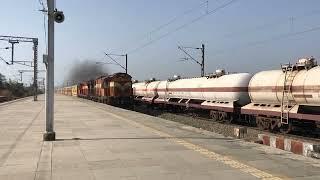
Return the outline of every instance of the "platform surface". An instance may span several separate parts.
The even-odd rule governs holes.
[[[53,142],[43,142],[42,138],[45,127],[45,117],[43,96],[39,96],[39,101],[33,102],[31,98],[5,105],[0,105],[0,180],[35,180],[87,180],[94,179],[99,180],[112,179],[146,180],[195,179],[199,180],[210,179],[235,179],[239,180],[268,179],[320,179],[320,161],[261,145],[245,142],[158,118],[78,98],[56,95],[55,108],[55,131],[58,139]]]

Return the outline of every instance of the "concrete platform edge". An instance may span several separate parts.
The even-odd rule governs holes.
[[[320,144],[290,138],[267,134],[258,134],[258,139],[262,141],[264,145],[290,152],[308,157],[316,158],[318,159],[320,151]]]

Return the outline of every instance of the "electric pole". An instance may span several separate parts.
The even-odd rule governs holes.
[[[54,124],[54,93],[53,91],[54,87],[54,34],[54,17],[53,17],[55,6],[54,8],[55,3],[54,0],[47,0],[48,12],[48,50],[47,69],[46,78],[47,80],[45,97],[46,107],[46,131],[43,137],[45,141],[54,141],[55,139],[55,133],[53,128]]]
[[[127,75],[128,73],[127,72],[128,68],[127,70],[128,57],[126,53],[125,55],[126,59],[125,66],[125,70]]]
[[[202,78],[205,74],[205,70],[204,67],[205,57],[204,52],[205,54],[205,48],[204,44],[202,44],[201,53],[202,51],[202,56],[201,71],[201,76]]]
[[[54,141],[55,139],[54,124],[54,20],[55,0],[47,0],[48,12],[48,52],[47,67],[47,71],[46,76],[47,82],[46,86],[47,86],[45,95],[46,107],[46,131],[44,134],[43,139],[46,141]]]
[[[54,141],[56,136],[54,129],[54,22],[61,23],[64,21],[64,15],[62,11],[58,11],[55,6],[55,0],[47,0],[48,11],[48,55],[43,57],[47,57],[46,61],[47,70],[46,77],[47,81],[46,86],[46,94],[45,98],[46,102],[46,131],[43,136],[43,140],[48,141]]]
[[[33,45],[34,59],[34,80],[33,84],[34,96],[34,101],[37,101],[38,91],[38,81],[37,83],[38,77],[38,39],[33,39],[33,43],[34,47]]]
[[[12,49],[11,54],[11,64],[13,64],[14,60],[14,45],[20,42],[17,40],[11,40],[11,39],[8,41],[11,45],[11,51]]]

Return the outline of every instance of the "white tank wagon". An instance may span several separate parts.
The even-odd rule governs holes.
[[[221,70],[210,76],[184,79],[176,78],[166,81],[160,81],[156,90],[158,97],[153,101],[156,103],[162,103],[187,107],[188,108],[209,109],[211,116],[215,119],[225,119],[233,118],[234,113],[240,114],[240,107],[251,102],[247,90],[248,84],[252,76],[251,74],[247,73],[225,74],[223,70]]]
[[[158,97],[158,94],[157,89],[160,82],[161,81],[150,81],[152,82],[148,82],[146,85],[146,96],[145,94],[144,100],[149,102],[153,103],[154,99]]]
[[[306,59],[301,59],[294,65],[283,65],[281,70],[262,71],[254,75],[250,81],[248,89],[251,103],[243,107],[241,111],[244,114],[250,114],[256,116],[256,121],[259,126],[264,129],[272,129],[279,128],[283,131],[291,131],[292,125],[302,122],[296,120],[307,120],[312,121],[309,123],[315,123],[315,121],[320,121],[320,67],[316,65],[314,58],[304,58]]]
[[[136,82],[132,84],[133,92],[133,96],[134,96],[136,100],[140,99],[146,96],[146,82]]]
[[[157,88],[160,81],[157,81],[153,78],[149,80],[144,82],[136,83],[133,84],[133,96],[134,96],[136,100],[140,100],[145,101],[151,103],[153,103],[153,100],[158,97]]]
[[[155,101],[155,103],[162,103],[167,101],[168,99],[168,93],[167,89],[170,82],[169,80],[164,80],[166,81],[160,81],[160,82],[157,88],[158,97]]]

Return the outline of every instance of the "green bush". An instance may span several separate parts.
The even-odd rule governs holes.
[[[9,91],[10,92],[2,95],[3,96],[10,96],[7,98],[12,99],[19,98],[23,97],[30,96],[33,94],[33,87],[31,86],[26,87],[23,83],[21,83],[14,81],[10,80],[6,80],[5,76],[0,73],[0,89],[2,92],[7,91],[5,92]]]

